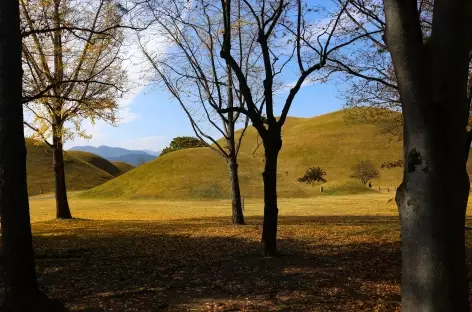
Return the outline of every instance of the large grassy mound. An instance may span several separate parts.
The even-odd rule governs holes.
[[[337,194],[354,193],[366,191],[365,187],[359,182],[350,178],[352,166],[360,160],[369,159],[379,167],[382,163],[401,159],[401,142],[380,132],[386,125],[380,122],[356,121],[347,121],[343,110],[311,118],[289,118],[283,129],[283,147],[279,157],[278,190],[279,197],[309,197],[320,194],[319,188],[299,183],[296,179],[303,175],[309,166],[320,166],[326,170],[328,183],[324,184],[325,194]],[[196,148],[172,152],[102,185],[86,192],[82,196],[94,198],[152,198],[177,199],[230,198],[230,192],[226,162],[214,152],[207,148]],[[256,130],[252,128],[247,130],[239,156],[241,189],[243,197],[258,198],[263,195],[262,173],[264,164],[262,146],[254,153],[259,141]],[[401,179],[401,168],[381,170],[381,177],[373,181],[374,187],[391,187],[398,185]]]
[[[29,195],[37,195],[35,194],[54,192],[53,155],[52,150],[44,144],[40,144],[32,140],[26,139],[27,153],[27,167],[28,189]],[[81,160],[66,152],[65,155],[65,162],[66,182],[68,190],[83,190],[91,188],[113,179],[113,176],[106,172],[86,162]]]
[[[116,162],[111,162],[104,158],[93,153],[73,150],[66,151],[67,154],[90,164],[106,172],[115,177],[123,174],[135,168],[133,165],[123,162],[118,161]]]
[[[81,151],[67,151],[67,154],[74,157],[86,162],[108,173],[113,176],[119,176],[121,173],[120,169],[115,166],[114,164],[107,160],[95,154],[87,152]]]
[[[120,173],[120,175],[132,170],[132,169],[136,168],[132,165],[124,162],[119,161],[115,161],[111,163],[115,166],[115,167],[119,169]]]

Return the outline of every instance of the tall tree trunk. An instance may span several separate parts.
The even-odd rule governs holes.
[[[466,126],[469,115],[466,89],[470,47],[470,26],[472,22],[472,9],[470,0],[444,1],[435,1],[432,33],[430,43],[424,43],[416,1],[384,0],[387,27],[386,38],[394,66],[400,94],[404,119],[404,174],[403,181],[397,192],[396,199],[400,211],[402,243],[402,312],[424,311],[431,312],[470,312],[469,305],[467,275],[465,257],[465,215],[470,186],[466,168],[464,148],[466,140]]]
[[[232,220],[233,224],[244,225],[244,217],[242,209],[242,205],[239,179],[237,158],[235,154],[231,154],[227,162],[228,163],[230,178],[232,198]]]
[[[244,220],[241,202],[240,186],[238,173],[237,152],[235,141],[235,124],[237,120],[234,115],[234,112],[228,112],[228,120],[226,124],[227,137],[227,141],[229,152],[229,157],[227,161],[229,167],[232,198],[232,220],[233,224],[244,225]],[[233,80],[231,66],[227,64],[226,68],[228,76],[228,85],[227,89],[228,103],[227,101],[228,108],[234,107]]]
[[[404,179],[397,192],[396,199],[400,211],[402,242],[402,311],[469,311],[468,298],[467,272],[465,261],[465,235],[464,231],[465,223],[465,214],[469,192],[469,180],[466,170],[463,152],[452,154],[447,146],[442,146],[430,140],[424,141],[407,134],[405,148],[406,152]]]
[[[26,176],[26,150],[24,137],[22,104],[21,106],[22,85],[21,43],[18,1],[0,1],[0,144],[0,203],[3,255],[5,274],[5,300],[2,307],[2,311],[58,311],[54,303],[41,293],[37,285],[29,210]]]
[[[55,187],[56,209],[56,219],[71,219],[72,217],[69,206],[68,202],[66,184],[65,177],[64,158],[62,138],[57,135],[53,135],[53,160],[55,179]],[[59,130],[56,129],[54,132],[56,134]]]
[[[276,242],[277,236],[278,209],[277,202],[277,169],[278,155],[282,146],[281,133],[280,128],[268,131],[266,139],[264,137],[265,159],[265,165],[263,174],[264,188],[264,214],[262,240],[264,247],[265,256],[272,257],[277,255],[277,246]]]
[[[18,9],[18,3],[14,1],[2,1],[0,15],[0,28],[2,32],[0,39],[0,200],[3,252],[6,277],[6,301],[12,305],[18,305],[23,295],[32,294],[39,291],[37,287],[29,212],[28,196],[26,182],[26,152],[23,129],[23,115],[21,101],[21,58]]]

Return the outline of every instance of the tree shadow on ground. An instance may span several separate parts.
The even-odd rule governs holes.
[[[226,219],[210,218],[207,222],[187,220],[177,222],[109,221],[79,220],[67,223],[49,222],[34,225],[34,237],[40,283],[48,295],[66,302],[72,311],[322,311],[399,311],[400,249],[397,218],[351,217],[281,217],[279,248],[281,255],[276,258],[261,257],[259,219],[248,219],[248,226],[238,227],[229,225]]]

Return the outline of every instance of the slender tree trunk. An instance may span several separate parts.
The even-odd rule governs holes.
[[[230,178],[232,198],[232,220],[233,224],[244,225],[244,217],[242,209],[242,203],[241,199],[239,178],[238,171],[238,166],[237,159],[236,155],[232,154],[226,163],[228,163]]]
[[[263,174],[264,188],[264,215],[262,239],[264,246],[264,252],[267,257],[272,257],[277,255],[277,246],[276,242],[277,236],[278,209],[277,202],[277,169],[278,155],[282,145],[281,134],[280,130],[272,130],[268,135],[264,141],[265,155],[265,166]]]
[[[65,178],[64,159],[63,147],[62,138],[55,136],[53,138],[53,159],[55,179],[55,187],[56,209],[56,219],[71,219],[72,217],[69,206],[68,202],[66,184]],[[53,132],[56,133],[57,130]]]
[[[240,186],[239,182],[238,169],[237,156],[238,152],[236,148],[235,139],[235,124],[237,120],[234,115],[234,112],[228,112],[228,120],[226,124],[227,137],[227,141],[229,153],[229,157],[227,161],[229,167],[231,187],[232,197],[232,220],[233,224],[244,225],[244,219],[241,202]],[[227,64],[226,69],[228,76],[228,84],[227,91],[228,101],[227,100],[228,109],[234,107],[233,80],[231,65]]]
[[[37,283],[30,220],[26,176],[26,151],[23,126],[23,114],[21,102],[22,88],[21,42],[18,1],[0,1],[0,163],[0,202],[2,241],[5,276],[5,300],[1,308],[4,311],[59,311],[58,307],[43,294],[39,290]]]

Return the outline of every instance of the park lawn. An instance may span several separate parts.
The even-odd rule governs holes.
[[[215,217],[227,217],[231,212],[231,200],[195,200],[191,201],[185,200],[180,201],[172,200],[110,200],[82,199],[79,192],[75,192],[70,195],[70,207],[74,218],[101,220],[151,220],[160,221],[197,218],[201,219]],[[334,196],[326,195],[313,198],[279,198],[279,215],[284,216],[318,216],[373,215],[392,216],[397,215],[397,208],[392,200],[395,193],[382,193],[373,192],[356,195]],[[51,220],[55,218],[54,199],[52,194],[31,197],[31,221],[34,222]],[[263,199],[245,199],[245,216],[263,216]]]
[[[230,206],[228,201],[117,201],[85,200],[72,197],[70,201],[72,212],[78,219],[67,221],[54,221],[54,203],[52,199],[35,199],[30,201],[39,280],[46,293],[67,303],[71,311],[329,311],[399,311],[400,251],[398,217],[393,202],[388,202],[393,194],[368,194],[370,195],[324,196],[313,199],[280,199],[279,258],[265,258],[261,256],[260,240],[262,217],[262,200],[246,200],[246,226],[233,226],[230,222]],[[468,242],[472,243],[472,236],[468,234]]]

